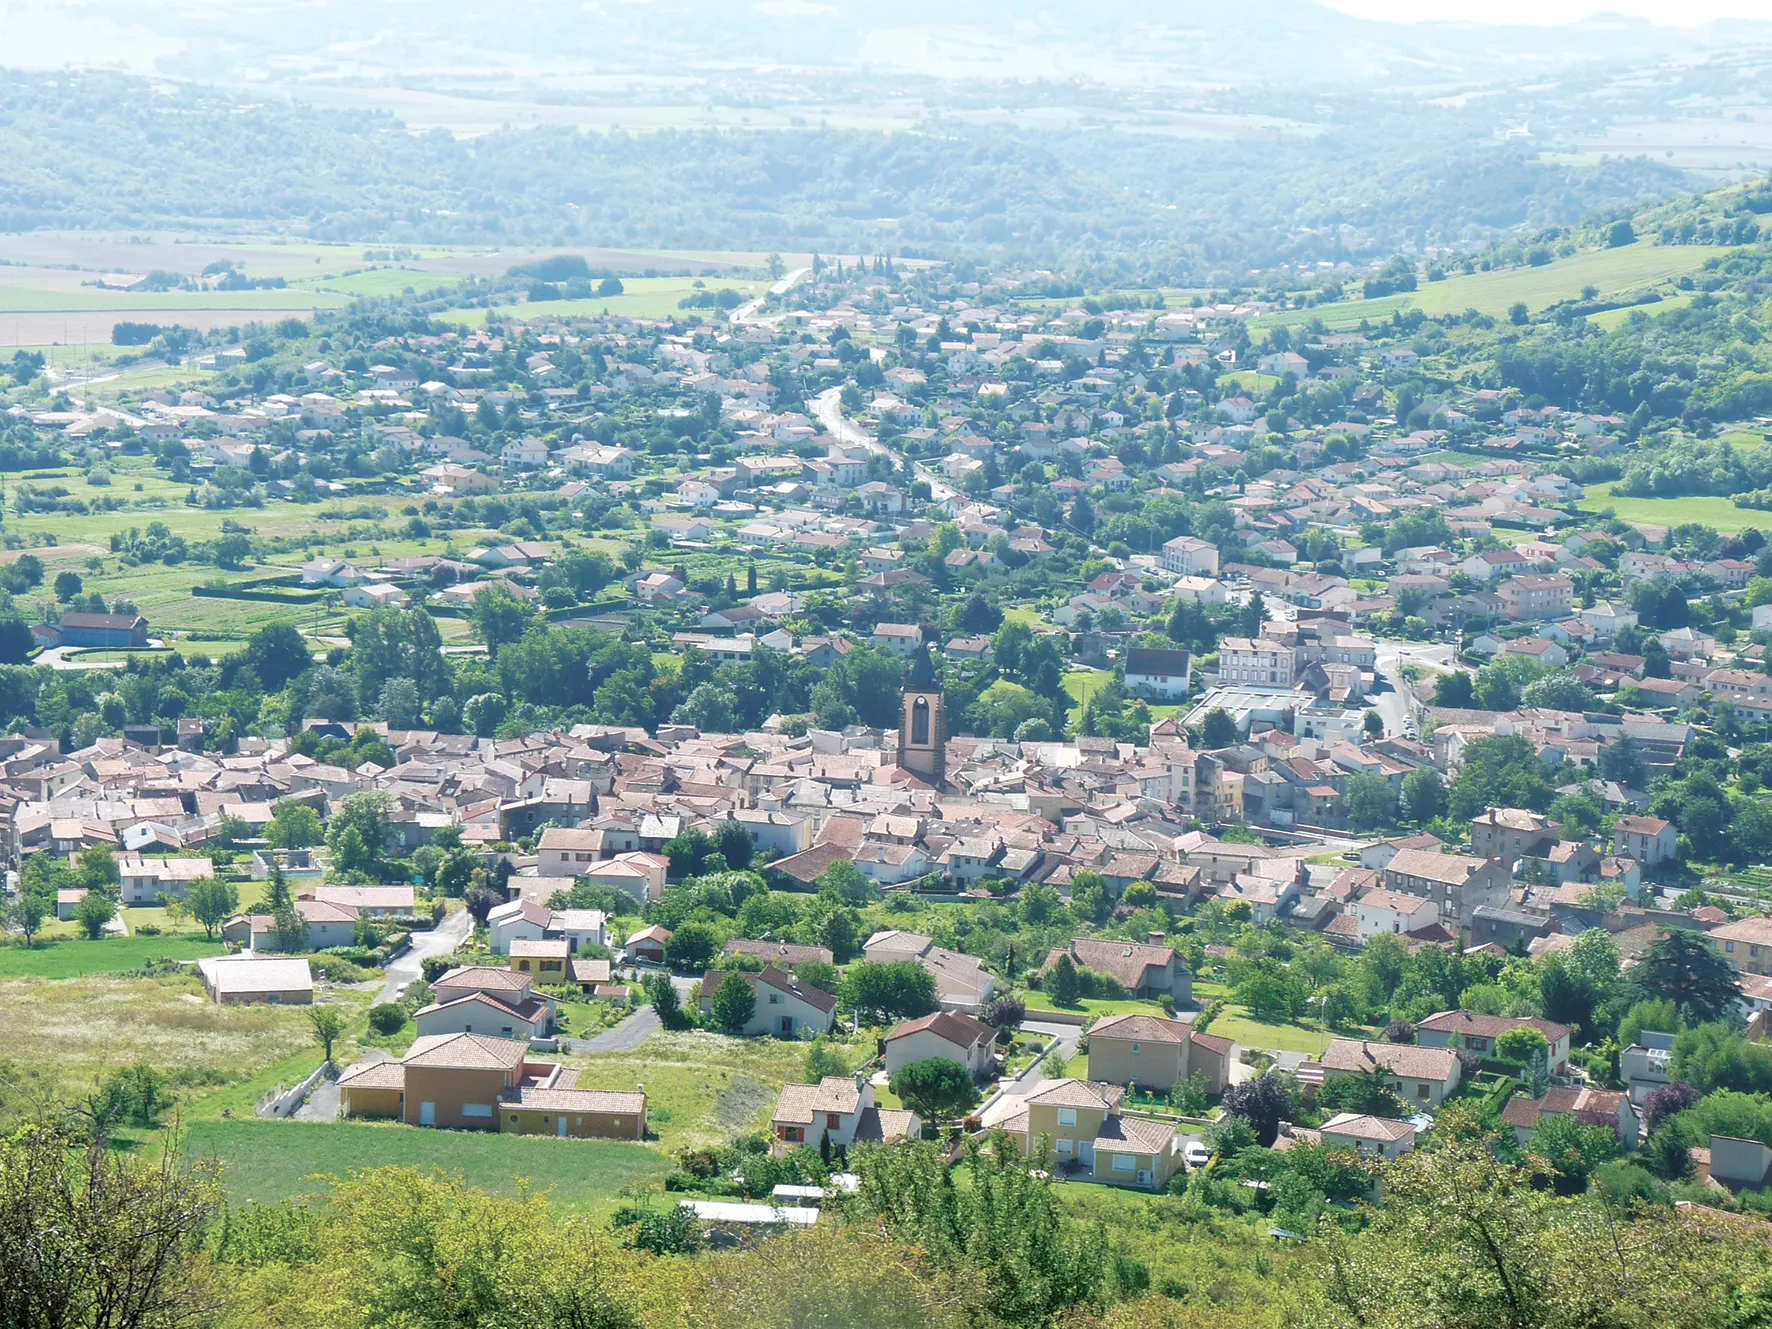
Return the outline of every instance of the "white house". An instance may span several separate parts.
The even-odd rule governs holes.
[[[408,598],[400,588],[386,583],[369,583],[350,587],[343,593],[342,600],[347,606],[371,609],[396,609],[405,606]]]
[[[922,1018],[901,1022],[883,1039],[885,1064],[888,1075],[894,1075],[905,1065],[933,1058],[953,1061],[965,1067],[976,1081],[987,1077],[994,1065],[995,1029],[969,1016],[951,1011],[940,1011]]]
[[[1357,925],[1357,935],[1362,942],[1380,933],[1407,934],[1440,922],[1440,912],[1436,902],[1426,898],[1398,893],[1379,888],[1368,891],[1354,902],[1352,909]]]
[[[1206,541],[1189,536],[1179,536],[1165,542],[1162,548],[1162,565],[1165,570],[1184,575],[1216,575],[1221,567],[1218,548]]]
[[[796,1038],[803,1032],[818,1034],[828,1033],[834,1022],[837,998],[771,966],[766,966],[760,973],[752,973],[730,970],[712,970],[703,978],[699,1002],[703,1015],[711,1015],[713,998],[723,983],[738,981],[748,983],[754,989],[755,1005],[751,1017],[738,1032],[745,1036],[771,1035],[789,1039]]]
[[[921,1137],[923,1121],[912,1111],[877,1108],[873,1087],[862,1074],[852,1077],[838,1076],[826,1077],[817,1085],[791,1084],[783,1087],[770,1123],[774,1140],[771,1151],[783,1155],[802,1148],[820,1148],[825,1144],[846,1149],[855,1143],[890,1143]]]
[[[521,898],[498,906],[486,916],[491,951],[495,954],[508,956],[512,940],[542,940],[546,935],[551,915],[548,907],[530,900]]]
[[[1124,676],[1126,689],[1133,695],[1167,699],[1187,697],[1191,684],[1191,658],[1188,651],[1156,648],[1132,647],[1126,651]]]

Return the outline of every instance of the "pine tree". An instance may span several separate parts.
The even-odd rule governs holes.
[[[279,862],[273,861],[265,904],[266,908],[274,914],[280,911],[292,908],[292,898],[285,874]]]

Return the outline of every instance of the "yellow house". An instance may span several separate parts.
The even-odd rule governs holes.
[[[566,939],[528,939],[514,938],[509,943],[509,968],[513,972],[533,975],[535,983],[567,983],[568,966],[571,954],[571,942]]]
[[[1179,1142],[1171,1125],[1146,1119],[1122,1116],[1117,1110],[1125,1091],[1120,1087],[1097,1082],[1064,1079],[1048,1083],[1027,1097],[1025,1109],[999,1123],[1002,1129],[1017,1142],[1024,1155],[1033,1155],[1045,1144],[1056,1166],[1067,1173],[1104,1183],[1153,1190],[1164,1190],[1180,1165]]]

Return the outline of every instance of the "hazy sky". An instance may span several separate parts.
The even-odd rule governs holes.
[[[1693,26],[1728,16],[1772,21],[1772,0],[1321,0],[1335,8],[1367,18],[1402,21],[1444,19],[1504,23],[1567,23],[1598,13],[1628,14],[1671,26]]]

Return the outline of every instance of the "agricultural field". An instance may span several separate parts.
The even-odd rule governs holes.
[[[1282,380],[1277,376],[1252,370],[1245,370],[1221,375],[1217,381],[1221,390],[1236,391],[1258,399],[1269,394]]]
[[[1686,308],[1692,303],[1693,298],[1689,293],[1666,298],[1656,303],[1604,311],[1587,316],[1587,321],[1607,332],[1614,332],[1629,321],[1632,314],[1640,311],[1645,317],[1654,318]]]
[[[47,349],[53,365],[97,371],[120,350],[111,346],[112,328],[122,320],[209,330],[345,310],[354,299],[426,293],[475,276],[502,275],[512,267],[554,252],[581,253],[592,267],[625,272],[662,269],[708,272],[761,268],[767,256],[756,254],[679,253],[573,249],[424,246],[388,251],[348,244],[202,235],[118,236],[99,234],[42,232],[0,236],[0,346]],[[220,262],[230,262],[253,279],[284,279],[285,287],[230,291],[100,289],[101,275],[112,288],[157,270],[191,277]],[[674,283],[670,297],[640,293],[615,299],[617,312],[674,313],[691,279],[632,279],[632,283]],[[709,277],[711,287],[730,285],[750,295],[766,289],[767,281],[731,281]],[[190,380],[190,371],[178,371],[180,382]],[[132,380],[131,387],[161,386]]]
[[[505,318],[529,319],[609,314],[643,318],[661,318],[697,312],[708,318],[715,310],[679,311],[679,302],[703,289],[695,286],[692,277],[623,278],[623,295],[572,300],[558,300],[497,306],[492,309],[465,309],[448,311],[438,317],[470,326],[482,325],[490,313]],[[747,280],[711,276],[703,279],[708,292],[731,288],[747,300],[765,293],[771,283],[766,279]]]
[[[636,1143],[424,1129],[394,1123],[234,1120],[201,1120],[188,1125],[182,1142],[189,1157],[215,1156],[223,1162],[225,1183],[234,1201],[275,1202],[325,1189],[322,1178],[378,1166],[441,1168],[461,1174],[470,1185],[505,1195],[516,1194],[525,1183],[563,1208],[603,1215],[617,1206],[626,1187],[652,1189],[673,1166],[664,1152]]]
[[[1359,299],[1265,316],[1251,321],[1252,328],[1301,325],[1319,317],[1330,327],[1353,327],[1363,320],[1378,321],[1404,309],[1417,309],[1434,316],[1474,310],[1496,317],[1505,316],[1512,305],[1523,301],[1534,314],[1558,302],[1579,298],[1585,287],[1594,285],[1604,297],[1653,288],[1699,270],[1706,261],[1729,250],[1718,246],[1660,246],[1640,242],[1619,248],[1584,252],[1537,267],[1526,267],[1451,276],[1446,281],[1425,283],[1415,292],[1367,300]]]
[[[1087,698],[1105,688],[1112,678],[1111,671],[1096,669],[1077,669],[1066,672],[1063,678],[1063,686],[1075,703],[1070,712],[1070,719],[1073,724],[1079,719]]]

